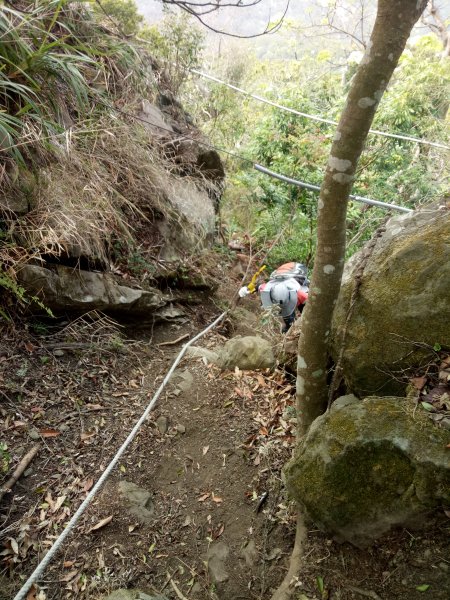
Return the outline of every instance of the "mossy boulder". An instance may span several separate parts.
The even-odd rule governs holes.
[[[249,370],[271,368],[275,366],[276,362],[270,342],[263,338],[256,336],[237,336],[227,341],[219,353],[218,364],[223,370],[230,369],[237,367],[244,370]]]
[[[304,507],[313,521],[326,532],[358,546],[366,546],[394,526],[421,526],[427,523],[426,516],[439,506],[450,503],[450,433],[437,427],[420,409],[415,410],[415,405],[403,398],[385,398],[369,397],[362,401],[347,396],[344,403],[337,402],[329,412],[314,421],[298,453],[285,468],[285,478],[288,491]]]
[[[360,397],[373,394],[380,395],[405,395],[405,381],[422,365],[427,363],[433,355],[432,347],[437,344],[450,346],[450,209],[444,207],[424,209],[393,218],[389,221],[383,234],[377,241],[365,268],[360,289],[347,328],[342,367],[347,389]],[[343,329],[346,322],[355,275],[363,251],[354,255],[345,268],[342,287],[333,320],[331,355],[336,359],[339,354]]]

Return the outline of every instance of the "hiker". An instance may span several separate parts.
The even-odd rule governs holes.
[[[263,308],[270,308],[278,305],[280,308],[280,315],[285,323],[281,332],[286,333],[295,321],[296,308],[301,313],[308,297],[309,280],[307,278],[307,268],[300,263],[293,262],[282,265],[271,274],[268,282],[264,283],[257,288]],[[242,287],[239,291],[239,297],[243,297],[253,292],[250,285]]]

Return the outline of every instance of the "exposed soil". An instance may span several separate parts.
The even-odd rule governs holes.
[[[293,383],[284,372],[221,372],[201,359],[185,358],[148,421],[99,495],[46,573],[45,578],[28,598],[83,598],[98,599],[115,589],[129,587],[163,595],[169,599],[268,599],[285,572],[293,539],[295,516],[284,494],[280,471],[293,446]],[[54,353],[65,334],[58,333],[50,350],[48,331],[5,332],[0,353],[2,440],[8,447],[1,456],[8,473],[35,442],[41,443],[40,453],[1,504],[2,539],[0,599],[12,598],[44,552],[52,544],[143,411],[184,342],[169,346],[157,346],[186,334],[193,335],[211,321],[218,309],[207,305],[194,310],[187,322],[144,329],[130,328],[121,334],[136,341],[123,344],[115,327],[109,323],[71,326],[72,344],[80,343],[75,332],[96,343],[91,347],[73,347]],[[387,600],[450,599],[449,518],[437,513],[435,527],[425,534],[411,531],[396,532],[364,551],[346,544],[340,545],[310,526],[298,587],[298,598],[310,600],[369,598]],[[119,488],[122,481],[131,482],[148,492],[145,516],[134,514]],[[225,324],[202,340],[201,345],[212,346],[222,343],[228,330]]]

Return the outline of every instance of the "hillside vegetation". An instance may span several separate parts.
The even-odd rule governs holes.
[[[263,600],[448,599],[449,573],[450,291],[449,111],[450,65],[447,25],[416,29],[427,0],[339,0],[330,3],[301,0],[274,38],[216,43],[185,11],[223,14],[217,3],[162,0],[164,16],[158,24],[146,24],[132,0],[5,0],[0,15],[0,600],[139,600]],[[320,188],[320,194],[257,171],[258,165]],[[351,192],[397,206],[375,207],[348,200]],[[237,10],[259,11],[262,0],[230,0]],[[261,11],[242,30],[264,23]]]
[[[88,5],[68,1],[52,0],[29,4],[25,2],[16,9],[4,4],[0,11],[0,53],[4,59],[0,73],[0,140],[2,151],[0,170],[1,201],[0,290],[4,291],[1,309],[4,318],[9,318],[9,308],[18,299],[23,302],[30,301],[17,279],[23,265],[30,262],[39,265],[55,263],[117,272],[142,280],[154,274],[157,259],[166,240],[155,222],[186,231],[180,211],[174,206],[182,187],[194,196],[202,193],[214,199],[219,193],[217,186],[223,174],[218,157],[204,156],[206,150],[200,143],[204,138],[189,122],[189,118],[173,95],[171,81],[149,52],[129,42],[109,23],[111,30]],[[199,230],[192,234],[198,245],[203,233]],[[179,143],[181,133],[189,139],[184,145]]]

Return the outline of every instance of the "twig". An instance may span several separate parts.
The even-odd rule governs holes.
[[[157,344],[158,347],[163,346],[175,345],[176,344],[185,339],[189,337],[190,334],[188,333],[179,337],[174,340],[169,341]]]
[[[61,350],[68,350],[88,348],[93,346],[93,343],[81,343],[83,342],[75,343],[67,343],[61,342],[59,343],[53,343],[45,345],[45,349],[50,350],[60,349]]]
[[[167,571],[167,575],[169,579],[170,583],[176,594],[180,600],[188,600],[182,593],[177,586],[168,572]]]
[[[37,444],[25,455],[19,463],[10,479],[0,489],[0,501],[6,493],[9,492],[38,452],[40,448],[40,444]]]

